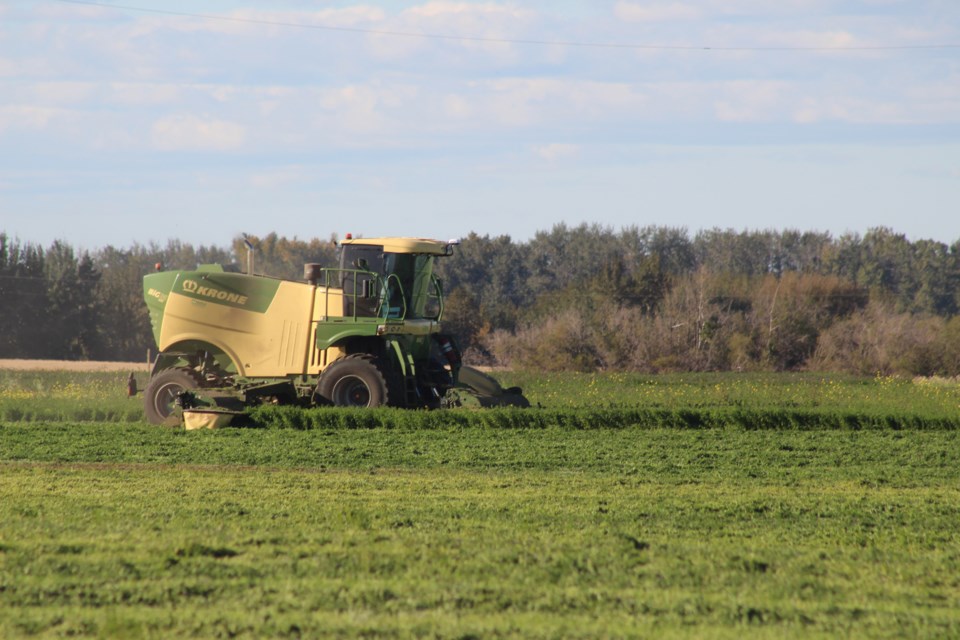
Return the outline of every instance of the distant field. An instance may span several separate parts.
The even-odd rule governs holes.
[[[792,375],[675,376],[498,374],[508,385],[522,384],[538,409],[502,411],[353,411],[262,408],[251,426],[193,433],[143,424],[139,399],[124,396],[127,369],[93,372],[0,369],[0,638],[64,637],[631,638],[937,638],[960,637],[960,393],[955,382]]]
[[[131,362],[66,361],[62,360],[35,360],[13,359],[0,359],[0,370],[23,371],[62,371],[85,372],[106,372],[121,371],[134,372],[147,371],[150,367],[145,361],[137,363]]]

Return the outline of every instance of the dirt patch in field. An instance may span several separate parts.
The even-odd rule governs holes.
[[[144,362],[135,363],[129,362],[66,361],[56,360],[32,360],[10,359],[0,359],[0,370],[41,371],[83,371],[100,372],[123,371],[147,371],[150,367]]]

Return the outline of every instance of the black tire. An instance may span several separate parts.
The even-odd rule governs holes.
[[[387,405],[390,399],[386,378],[377,363],[376,359],[368,355],[352,355],[340,359],[331,364],[322,374],[318,383],[316,393],[321,401],[340,407],[367,407],[372,408]]]
[[[196,374],[192,370],[180,368],[173,368],[164,370],[152,377],[144,390],[144,410],[148,421],[154,424],[170,426],[178,425],[181,417],[181,412],[176,403],[177,395],[184,391],[191,391],[200,387],[200,382]]]

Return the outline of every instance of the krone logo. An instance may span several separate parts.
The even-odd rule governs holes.
[[[183,280],[182,287],[183,291],[187,293],[229,303],[240,305],[246,305],[248,301],[248,296],[199,285],[195,280]]]

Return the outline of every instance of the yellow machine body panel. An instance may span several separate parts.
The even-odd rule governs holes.
[[[332,317],[336,318],[344,316],[345,303],[342,289],[318,287],[313,303],[313,311],[309,334],[311,336],[310,353],[306,374],[311,375],[317,375],[330,364],[346,354],[343,350],[335,346],[325,349],[319,349],[312,338],[316,333],[319,323]]]
[[[314,314],[326,315],[327,309],[316,305],[315,300],[329,300],[325,295],[317,296],[318,288],[308,284],[286,281],[281,281],[272,300],[264,311],[253,311],[189,297],[175,292],[170,292],[158,345],[162,352],[184,342],[199,341],[210,343],[223,350],[233,361],[240,375],[251,377],[278,377],[319,372],[313,350]]]

